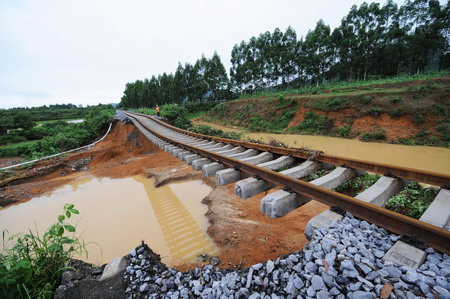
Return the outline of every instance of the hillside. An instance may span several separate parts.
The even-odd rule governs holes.
[[[261,131],[336,136],[348,138],[358,138],[364,141],[378,141],[394,143],[443,146],[448,147],[450,140],[450,76],[443,77],[388,83],[378,83],[357,86],[332,88],[324,90],[314,90],[307,92],[301,92],[290,91],[243,98],[234,101],[221,103],[204,116],[205,120],[222,124],[243,127],[251,131]]]

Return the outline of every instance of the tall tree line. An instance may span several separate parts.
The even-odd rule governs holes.
[[[230,97],[230,82],[226,71],[218,54],[215,52],[211,58],[207,58],[203,55],[194,65],[187,63],[183,66],[180,62],[174,74],[170,74],[164,73],[158,76],[152,76],[150,79],[138,80],[132,83],[127,83],[125,89],[124,94],[121,100],[120,106],[125,107],[152,107],[163,104],[189,102],[200,100],[211,101],[224,99]]]
[[[241,93],[252,93],[256,91],[275,89],[283,89],[340,80],[365,80],[371,77],[385,77],[403,74],[418,74],[427,70],[439,70],[450,67],[450,1],[441,6],[438,0],[407,0],[400,6],[389,0],[383,6],[378,3],[364,3],[359,6],[354,5],[342,20],[340,26],[332,30],[323,20],[319,20],[314,29],[308,31],[306,36],[298,38],[294,29],[289,27],[283,32],[277,28],[272,32],[266,32],[235,45],[231,52],[230,81],[217,52],[209,60],[203,56],[194,64],[179,65],[174,75],[165,73],[151,79],[139,80],[133,83],[127,83],[121,103],[125,107],[136,107],[153,106],[157,104],[174,103],[206,99],[213,100],[223,99]]]
[[[429,68],[437,71],[449,64],[450,14],[450,4],[441,6],[438,0],[408,0],[400,7],[391,0],[382,6],[378,3],[364,3],[359,6],[354,5],[346,16],[342,20],[340,26],[333,30],[320,19],[313,30],[309,30],[305,37],[297,38],[295,31],[290,26],[282,33],[278,28],[272,33],[266,32],[234,46],[232,50],[230,75],[233,87],[240,92],[250,93],[256,90],[302,86],[306,84],[319,84],[325,81],[340,80],[364,80],[374,76],[386,77],[402,74],[418,74]]]

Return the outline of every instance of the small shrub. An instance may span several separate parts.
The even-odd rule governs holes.
[[[395,98],[390,99],[390,103],[394,104],[399,103],[404,101],[399,97],[395,97]]]
[[[377,131],[373,132],[365,132],[359,139],[365,142],[377,140],[385,140],[386,138],[385,132],[383,131]]]
[[[31,232],[23,235],[14,235],[9,238],[7,243],[0,255],[0,293],[6,298],[52,298],[55,289],[61,281],[62,273],[65,268],[67,263],[75,253],[82,254],[85,250],[84,243],[80,240],[73,236],[66,236],[65,233],[74,233],[76,228],[64,221],[70,218],[72,214],[79,214],[72,204],[66,204],[64,207],[64,214],[58,216],[58,221],[54,224],[41,236]],[[3,231],[4,245],[5,243],[5,231]],[[10,247],[9,242],[15,242]]]
[[[377,117],[382,114],[384,110],[383,109],[383,108],[372,107],[369,111],[368,114],[372,115],[376,117]]]
[[[312,105],[312,108],[320,110],[329,111],[337,111],[341,110],[350,106],[350,104],[348,100],[344,98],[330,98],[328,99],[322,99],[314,101]]]
[[[434,108],[437,110],[438,114],[438,115],[445,116],[446,114],[446,110],[444,106],[438,104],[434,104]]]
[[[421,112],[416,111],[411,115],[413,116],[412,119],[413,123],[417,124],[421,124],[425,123],[426,119],[425,115]]]
[[[438,138],[433,136],[429,138],[428,143],[430,145],[434,146],[438,146],[439,144],[439,140],[437,139]]]
[[[417,133],[416,136],[418,138],[422,138],[429,134],[429,132],[425,130],[422,129],[422,130]]]
[[[332,131],[333,135],[339,136],[342,137],[348,137],[351,129],[352,128],[348,125],[347,125],[340,128],[334,128]]]
[[[398,138],[397,141],[399,144],[410,145],[415,145],[415,140],[411,139],[406,140],[401,138]]]
[[[372,100],[372,98],[371,97],[366,95],[367,96],[361,96],[359,99],[360,103],[364,105],[365,105],[369,104]]]
[[[400,109],[393,109],[395,110],[390,110],[389,114],[392,118],[396,118],[400,116],[402,114],[402,110]]]

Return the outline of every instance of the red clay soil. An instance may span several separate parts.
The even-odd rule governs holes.
[[[118,178],[141,174],[155,177],[157,186],[178,180],[201,179],[214,189],[203,201],[208,207],[207,217],[210,222],[208,232],[220,250],[221,267],[248,266],[269,259],[275,259],[281,255],[301,250],[307,241],[303,234],[307,221],[329,207],[314,201],[279,219],[270,219],[259,212],[259,203],[264,194],[257,195],[247,200],[243,200],[234,195],[234,184],[223,186],[216,186],[214,178],[207,178],[168,153],[161,150],[149,141],[131,124],[115,123],[112,132],[101,142],[92,149],[39,163],[30,169],[18,170],[10,177],[0,181],[0,205],[6,206],[15,202],[22,202],[56,189],[80,177],[87,175],[101,177]],[[189,268],[189,265],[179,265],[181,269]]]

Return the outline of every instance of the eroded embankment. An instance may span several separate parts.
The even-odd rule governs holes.
[[[374,140],[391,143],[433,145],[447,146],[450,136],[450,127],[449,122],[450,108],[448,99],[450,98],[450,76],[432,79],[361,87],[350,89],[324,90],[321,94],[287,94],[270,96],[247,98],[220,104],[207,114],[205,120],[244,127],[252,131],[283,132],[356,138],[366,141]]]
[[[245,201],[234,195],[234,184],[216,187],[214,178],[203,177],[200,171],[194,171],[187,165],[153,145],[131,124],[115,123],[113,130],[108,137],[90,150],[39,163],[32,168],[18,171],[0,182],[2,206],[25,201],[53,190],[75,180],[88,176],[119,178],[140,175],[154,177],[158,186],[177,181],[199,179],[214,189],[203,201],[208,207],[207,217],[210,223],[208,233],[220,250],[220,266],[231,267],[236,265],[247,266],[291,252],[300,250],[307,241],[303,235],[305,224],[314,216],[328,207],[314,201],[280,219],[270,219],[259,212],[259,201],[263,194],[251,198]],[[180,265],[181,268],[189,267]]]

